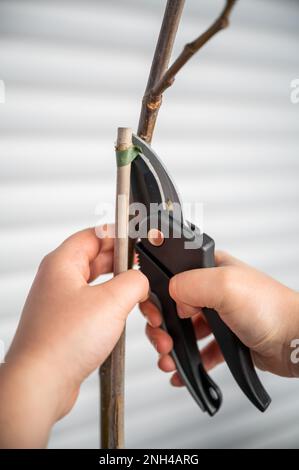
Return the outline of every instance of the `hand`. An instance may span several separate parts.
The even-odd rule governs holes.
[[[171,297],[176,301],[178,315],[182,318],[191,317],[197,338],[201,339],[210,335],[211,331],[200,308],[206,307],[213,308],[218,312],[222,319],[251,351],[254,362],[260,369],[266,370],[278,375],[290,377],[299,376],[299,367],[290,360],[291,352],[291,341],[299,336],[299,294],[253,268],[225,253],[218,252],[216,256],[216,268],[199,269],[178,274],[171,279],[169,289]],[[166,332],[161,329],[161,314],[154,305],[147,300],[139,306],[147,319],[146,333],[160,355],[158,364],[161,370],[168,372],[172,372],[176,370],[175,364],[170,354],[173,347],[172,339]],[[200,352],[207,371],[223,361],[223,357],[215,340],[211,340],[209,344]],[[176,371],[171,379],[171,383],[176,386],[184,385]]]
[[[96,237],[95,229],[88,229],[71,236],[55,250],[43,259],[25,304],[19,325],[4,364],[0,367],[0,447],[38,447],[46,445],[49,432],[53,423],[70,411],[76,400],[81,382],[105,360],[112,350],[123,330],[127,316],[136,304],[148,296],[148,281],[142,273],[131,270],[99,285],[90,286],[89,283],[100,275],[111,271],[113,262],[113,238],[100,239]]]

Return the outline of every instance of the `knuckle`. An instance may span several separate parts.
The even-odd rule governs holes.
[[[222,250],[217,250],[215,254],[216,258],[217,264],[221,265],[223,263],[229,258],[229,254],[226,251]]]
[[[139,284],[143,291],[149,292],[149,282],[146,276],[140,271],[135,269],[131,269],[130,271],[129,269],[130,276],[132,277],[132,281],[133,283],[135,282]]]
[[[151,338],[153,334],[151,327],[148,323],[147,323],[145,327],[145,333],[148,338],[151,339]]]
[[[158,368],[164,372],[165,372],[167,365],[165,363],[165,356],[160,356],[158,360]]]
[[[54,252],[50,252],[42,258],[41,262],[40,262],[38,270],[41,271],[39,270],[47,269],[52,265],[54,256]]]
[[[146,309],[141,301],[139,304],[139,309],[141,313],[145,316],[146,316]]]

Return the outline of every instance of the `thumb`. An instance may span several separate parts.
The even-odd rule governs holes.
[[[244,305],[252,303],[251,298],[249,282],[247,277],[242,284],[242,271],[230,266],[221,266],[223,267],[205,268],[187,271],[176,275],[171,280],[169,287],[171,297],[175,300],[178,305],[184,307],[178,310],[178,314],[184,318],[194,315],[194,307],[199,308],[208,308],[216,310],[221,318],[234,333],[246,344],[250,341],[251,337],[255,338],[257,321],[253,321],[249,322],[248,317],[244,312]],[[252,310],[256,313],[256,308]]]
[[[149,289],[149,284],[147,278],[139,271],[131,269],[131,270],[120,274],[105,283],[95,286],[93,286],[94,292],[101,302],[101,316],[104,323],[106,317],[110,321],[108,322],[120,320],[123,324],[127,318],[127,317],[136,304],[144,300],[148,297]]]
[[[79,361],[83,369],[82,373],[85,378],[94,369],[104,362],[114,348],[124,329],[127,316],[136,304],[148,296],[148,280],[142,273],[134,270],[129,271],[118,275],[112,279],[102,284],[92,286],[88,285],[81,288],[79,295],[79,311],[85,315],[79,315],[80,325],[79,329],[76,321],[75,336],[75,344],[78,345],[78,350],[84,359]],[[84,337],[87,341],[82,341]]]
[[[245,344],[254,350],[258,347],[260,351],[269,345],[273,344],[274,338],[287,336],[283,327],[287,322],[281,321],[281,314],[284,310],[284,306],[280,299],[286,299],[285,287],[267,276],[252,268],[239,266],[224,266],[213,268],[205,268],[181,273],[173,277],[170,283],[170,294],[177,303],[183,303],[193,307],[206,307],[215,309],[226,324],[240,339]],[[189,309],[190,315],[192,315],[192,309]],[[271,337],[273,342],[268,342]]]
[[[227,277],[228,268],[218,267],[216,268],[206,268],[191,270],[176,275],[170,280],[169,290],[171,297],[178,303],[183,303],[195,307],[205,307],[217,309],[223,304],[223,300],[226,295],[227,289]]]

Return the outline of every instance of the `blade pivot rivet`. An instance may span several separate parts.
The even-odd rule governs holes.
[[[154,229],[150,229],[148,233],[148,239],[150,243],[154,246],[158,247],[162,245],[164,242],[164,238],[165,238],[163,233],[157,229],[153,228]]]

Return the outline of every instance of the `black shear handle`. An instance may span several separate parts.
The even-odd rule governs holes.
[[[227,364],[232,374],[239,386],[251,402],[261,411],[265,411],[271,401],[271,399],[261,383],[256,373],[251,356],[250,351],[228,327],[221,319],[216,311],[204,307],[203,311],[206,318],[218,343]]]
[[[228,327],[222,320],[216,311],[205,307],[203,311],[222,352],[225,360],[234,378],[243,392],[254,405],[261,411],[265,411],[272,400],[269,396],[260,381],[255,370],[249,349],[240,340]],[[201,268],[215,267],[214,256],[214,241],[208,235],[204,234],[199,237],[198,247],[191,249],[185,247],[186,237],[174,237],[166,238],[163,244],[158,247],[151,246],[147,239],[142,239],[141,244],[150,255],[153,263],[154,258],[158,264],[162,269],[166,267],[169,277],[184,271]],[[180,332],[184,335],[181,323],[176,322],[175,331],[172,327],[172,337],[175,333],[176,338],[180,338]],[[171,222],[173,231],[181,234],[182,228],[179,222],[174,219]],[[189,347],[193,348],[194,342],[194,338],[189,336]],[[167,311],[168,305],[162,305],[164,312],[164,317],[168,316]],[[150,275],[150,283],[156,277]],[[186,360],[184,360],[182,365],[186,366]],[[163,293],[165,297],[170,294]],[[196,288],[194,285],[189,288]]]
[[[222,320],[216,311],[208,308],[204,308],[203,312],[219,345],[225,360],[232,374],[239,386],[251,402],[261,411],[265,411],[271,401],[271,399],[261,383],[256,373],[249,348],[243,344],[240,340],[229,328]],[[201,267],[206,268],[215,266],[214,255],[214,243],[209,240],[211,246],[206,251],[205,249]]]
[[[190,393],[194,399],[203,411],[207,411],[211,416],[215,414],[221,405],[222,397],[221,392],[214,382],[204,369],[198,349],[192,321],[188,319],[183,320],[178,317],[175,303],[169,294],[169,287],[170,275],[164,271],[156,260],[152,258],[142,243],[137,243],[136,249],[139,259],[140,270],[146,275],[149,280],[151,289],[151,299],[157,306],[161,312],[163,320],[163,327],[173,339],[173,346],[172,355],[179,373]]]

